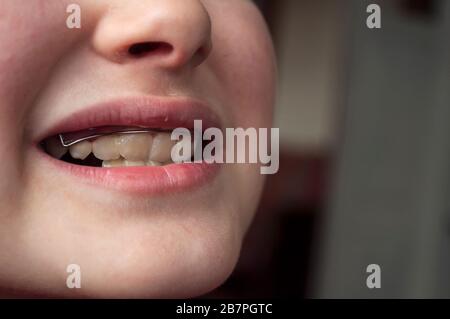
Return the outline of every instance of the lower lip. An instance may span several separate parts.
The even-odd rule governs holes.
[[[127,167],[105,168],[93,167],[71,164],[54,158],[37,148],[38,155],[55,169],[71,175],[77,179],[90,185],[132,194],[145,195],[159,195],[192,191],[210,182],[218,175],[221,165],[217,164],[197,163],[172,164],[158,167]]]

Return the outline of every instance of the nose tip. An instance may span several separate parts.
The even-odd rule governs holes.
[[[167,68],[179,68],[189,65],[194,67],[200,65],[208,56],[212,48],[211,35],[211,23],[209,14],[199,0],[150,0],[152,1],[126,2],[112,10],[108,10],[99,22],[95,30],[92,42],[93,47],[97,53],[108,59],[117,63],[125,63],[131,60],[149,61],[157,66]]]

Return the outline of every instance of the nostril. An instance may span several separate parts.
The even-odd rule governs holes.
[[[131,56],[136,57],[138,57],[152,53],[167,53],[171,51],[172,50],[172,46],[170,44],[162,42],[141,42],[143,43],[138,43],[134,44],[129,47],[128,52]]]

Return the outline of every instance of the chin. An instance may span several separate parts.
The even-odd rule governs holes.
[[[212,291],[223,283],[232,272],[238,259],[241,243],[234,234],[228,233],[220,238],[213,231],[203,230],[205,233],[201,235],[193,233],[177,238],[175,244],[169,237],[156,240],[142,237],[140,242],[124,242],[122,251],[118,255],[100,251],[91,253],[94,258],[82,261],[81,269],[88,269],[83,275],[81,289],[66,289],[65,296],[79,298],[149,298],[154,299],[165,298],[188,298],[197,297]]]

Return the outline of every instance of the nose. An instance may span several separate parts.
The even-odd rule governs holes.
[[[200,0],[135,0],[125,1],[119,0],[106,10],[95,28],[92,44],[95,51],[104,57],[116,63],[123,63],[137,59],[144,60],[157,66],[170,69],[177,69],[189,65],[194,67],[200,65],[208,56],[212,48],[211,35],[211,24],[210,17]]]

